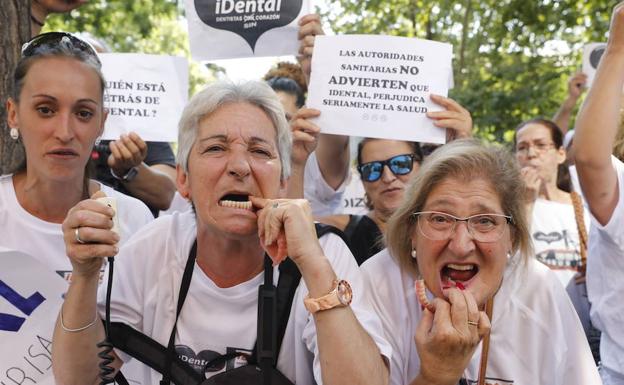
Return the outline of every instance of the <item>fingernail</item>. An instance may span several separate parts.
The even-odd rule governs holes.
[[[460,282],[456,281],[455,283],[457,288],[462,291],[465,290],[465,286]]]

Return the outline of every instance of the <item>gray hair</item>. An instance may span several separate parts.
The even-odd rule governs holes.
[[[486,180],[497,194],[504,214],[512,216],[511,230],[512,242],[512,255],[519,251],[522,261],[526,262],[532,253],[532,249],[524,198],[525,186],[517,164],[510,151],[500,146],[485,145],[473,139],[462,139],[443,146],[430,155],[424,162],[405,193],[405,200],[389,220],[386,231],[386,244],[403,269],[417,277],[418,269],[416,260],[411,257],[411,236],[416,224],[416,217],[412,214],[422,210],[431,191],[441,182],[452,177],[467,181],[479,178]]]
[[[290,174],[290,157],[292,146],[291,132],[281,103],[272,89],[265,82],[257,81],[249,81],[238,83],[234,83],[230,81],[219,81],[210,85],[192,97],[183,112],[179,124],[177,160],[184,172],[188,173],[188,160],[191,149],[196,140],[200,120],[214,112],[222,106],[229,103],[244,102],[251,103],[264,111],[272,122],[276,130],[276,141],[281,163],[281,180],[286,180]]]

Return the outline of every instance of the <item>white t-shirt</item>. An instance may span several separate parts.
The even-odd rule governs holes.
[[[594,385],[601,384],[584,332],[573,307],[563,287],[558,283],[549,269],[531,259],[526,267],[510,265],[506,270],[502,286],[495,297],[486,378],[488,384],[512,385]],[[422,316],[422,310],[416,296],[413,277],[401,271],[397,262],[386,249],[369,259],[361,267],[372,304],[382,321],[386,337],[393,350],[391,365],[391,385],[408,385],[419,373],[420,362],[414,339],[415,332]],[[479,345],[464,373],[469,384],[477,384],[481,352]]]
[[[44,221],[26,211],[18,202],[12,180],[12,175],[5,175],[0,178],[0,234],[0,246],[28,254],[44,264],[64,278],[69,280],[72,267],[66,253],[61,224]],[[138,200],[120,193],[107,186],[100,184],[101,190],[108,196],[116,198],[121,236],[120,244],[124,243],[142,226],[153,220],[153,216],[145,204]]]
[[[319,217],[342,214],[348,214],[363,215],[368,212],[364,200],[365,192],[358,172],[352,167],[349,168],[348,174],[344,182],[335,190],[325,181],[320,170],[315,152],[313,152],[307,160],[304,172],[304,198],[310,202],[314,216]]]
[[[587,287],[589,300],[591,304],[590,314],[592,322],[602,333],[601,337],[600,350],[602,366],[624,377],[624,164],[613,157],[613,164],[618,177],[619,199],[611,217],[606,225],[602,226],[593,216],[590,231],[588,245]]]
[[[563,285],[567,286],[570,280],[577,272],[577,268],[581,261],[579,235],[574,213],[574,209],[572,205],[541,199],[537,199],[534,205],[531,226],[531,236],[537,260],[543,263],[553,270]],[[589,229],[590,221],[588,213],[584,210],[585,229]]]
[[[196,220],[193,213],[187,211],[158,218],[135,235],[121,250],[116,259],[111,308],[111,320],[128,324],[166,346],[172,329],[182,275],[192,245],[196,236]],[[201,366],[217,355],[235,351],[249,352],[253,347],[256,337],[258,285],[264,280],[262,274],[232,288],[218,288],[196,264],[186,300],[177,323],[176,346],[182,360]],[[303,300],[308,291],[302,278],[295,294],[289,320],[276,367],[292,381],[299,385],[322,384],[314,319],[303,306]],[[363,293],[363,282],[356,263],[348,248],[338,236],[329,234],[321,239],[321,245],[337,276],[350,282],[354,295],[351,307],[361,324],[377,344],[384,356],[390,357],[390,347],[384,339],[379,318],[371,311]],[[143,373],[143,384],[158,384],[162,376],[145,366]],[[207,372],[210,376],[223,369],[245,364],[240,358]],[[101,286],[98,298],[100,313],[104,314],[105,285]],[[277,266],[274,271],[275,284],[279,275]],[[129,357],[117,352],[124,361]]]

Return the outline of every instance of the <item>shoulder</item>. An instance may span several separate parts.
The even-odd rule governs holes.
[[[344,231],[351,220],[352,216],[348,215],[329,215],[331,216],[326,216],[319,218],[319,222],[329,225],[333,226],[343,231]]]
[[[393,286],[397,283],[402,281],[402,271],[397,261],[386,248],[365,261],[360,267],[363,276],[368,286],[376,288]]]

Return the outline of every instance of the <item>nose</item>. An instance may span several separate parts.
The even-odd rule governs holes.
[[[75,132],[73,125],[71,112],[64,112],[62,111],[58,113],[58,117],[57,124],[55,128],[54,135],[60,142],[64,143],[68,143],[74,138]]]
[[[389,183],[395,180],[396,178],[395,174],[391,171],[388,165],[384,165],[383,169],[382,170],[382,174],[381,178],[385,183]]]
[[[228,175],[232,176],[239,179],[243,178],[249,175],[251,171],[250,165],[246,155],[241,151],[232,151],[227,163],[227,171]]]
[[[535,146],[531,145],[532,146],[527,147],[527,151],[526,153],[528,158],[533,158],[537,156],[538,156],[538,154]]]
[[[475,242],[467,227],[467,223],[458,221],[455,226],[453,233],[451,235],[449,242],[448,247],[456,256],[460,257],[468,255],[475,250]]]

